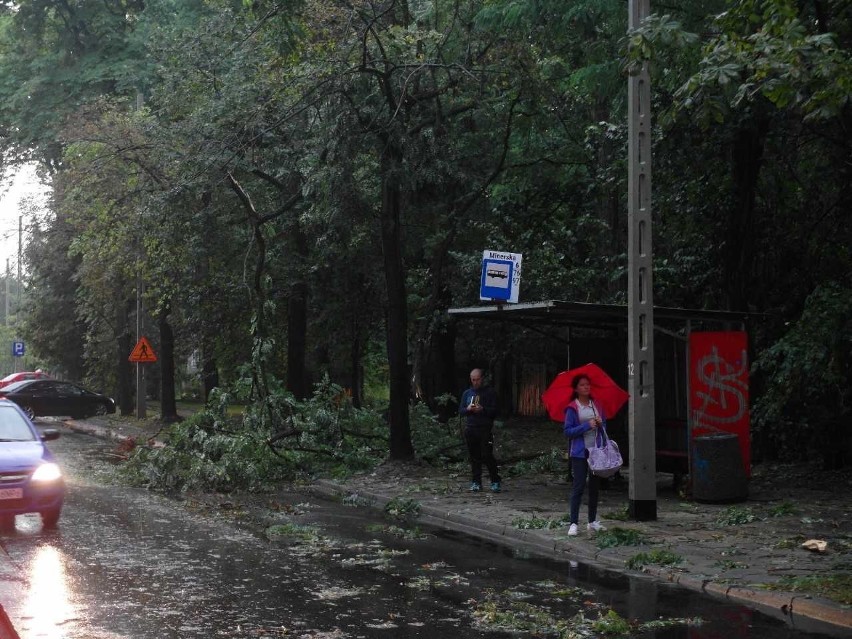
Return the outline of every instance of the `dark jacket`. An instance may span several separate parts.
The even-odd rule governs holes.
[[[496,394],[491,387],[482,385],[479,389],[468,388],[462,396],[459,408],[459,414],[466,418],[466,428],[480,428],[491,427],[497,414],[497,399]],[[468,407],[472,401],[478,395],[478,402],[483,408],[482,412],[478,413],[468,412]]]

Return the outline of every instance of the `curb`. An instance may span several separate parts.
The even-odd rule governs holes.
[[[129,434],[122,433],[116,430],[74,420],[64,420],[61,425],[73,431],[107,439],[122,443],[133,440],[136,441],[139,437]],[[147,439],[149,445],[156,447],[161,447],[165,444],[157,439]],[[143,437],[141,441],[146,441]]]
[[[124,435],[113,430],[74,420],[65,420],[61,424],[73,431],[122,442],[132,439],[132,436]]]
[[[484,521],[422,503],[418,521],[508,546],[530,550],[550,558],[578,561],[614,572],[634,577],[643,577],[677,585],[716,598],[747,606],[780,620],[801,631],[827,632],[826,626],[812,627],[818,624],[827,624],[832,630],[852,628],[852,610],[830,601],[784,592],[767,591],[706,580],[664,568],[645,568],[639,573],[627,569],[622,561],[591,553],[564,540],[555,540],[533,530],[521,530],[508,525]],[[364,498],[369,506],[380,510],[394,498],[387,495],[363,490],[353,490],[332,480],[320,479],[312,484],[312,488],[324,496],[339,498],[354,494]]]

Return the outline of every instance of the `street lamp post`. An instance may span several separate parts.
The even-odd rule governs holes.
[[[638,73],[630,75],[628,81],[628,379],[630,397],[629,404],[629,516],[636,521],[657,520],[655,449],[654,370],[654,330],[652,280],[651,188],[651,143],[650,84],[647,60]],[[637,28],[650,11],[650,0],[628,0],[629,29]]]

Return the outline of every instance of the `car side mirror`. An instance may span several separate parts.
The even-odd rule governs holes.
[[[49,441],[58,439],[60,436],[60,431],[57,429],[44,429],[41,433],[41,441]]]

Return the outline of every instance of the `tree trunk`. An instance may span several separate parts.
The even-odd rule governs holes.
[[[461,392],[457,385],[456,357],[456,343],[457,328],[455,320],[451,319],[445,323],[443,329],[437,333],[437,342],[435,350],[437,361],[436,368],[438,372],[438,385],[436,389],[437,394],[447,393],[460,399]],[[438,405],[439,421],[446,423],[457,414],[457,402],[449,404],[445,403]]]
[[[445,224],[444,237],[434,246],[430,260],[430,270],[431,280],[430,292],[420,312],[423,317],[418,326],[412,347],[411,393],[416,399],[431,402],[433,396],[428,391],[429,384],[427,370],[433,334],[439,321],[438,314],[446,308],[449,297],[446,290],[445,278],[449,249],[456,235],[454,222],[448,220]]]
[[[734,201],[729,209],[726,227],[724,273],[724,292],[729,310],[747,310],[750,281],[753,274],[755,238],[755,207],[756,191],[763,159],[763,152],[768,126],[766,117],[758,116],[758,120],[746,122],[737,132],[732,151],[732,176]]]
[[[287,330],[287,389],[299,400],[303,400],[308,394],[307,381],[305,372],[307,332],[307,301],[308,291],[305,282],[298,282],[291,287],[287,310],[288,323]]]
[[[219,386],[219,380],[218,371],[215,360],[210,358],[205,358],[202,367],[202,374],[203,396],[205,403],[207,402],[212,391]]]
[[[296,277],[297,281],[291,286],[287,309],[288,324],[287,329],[287,389],[299,400],[303,400],[308,394],[307,381],[305,371],[307,340],[308,287],[301,272],[301,265],[306,264],[308,259],[306,238],[297,224],[292,233],[294,240],[295,256],[299,263],[293,271],[300,274]]]
[[[386,324],[386,336],[390,383],[390,403],[389,410],[390,432],[390,458],[394,460],[413,459],[414,453],[411,437],[409,416],[409,383],[407,330],[408,326],[407,309],[407,295],[402,250],[402,237],[400,225],[401,211],[401,193],[399,178],[401,152],[390,142],[385,148],[381,163],[382,175],[381,233],[388,304]]]
[[[159,317],[160,350],[161,398],[161,420],[166,423],[172,423],[180,420],[176,406],[175,383],[174,342],[174,334],[168,319],[170,312],[170,307],[167,303]]]
[[[352,333],[350,343],[350,371],[351,399],[353,407],[357,408],[361,408],[363,404],[364,382],[363,365],[362,361],[364,348],[362,344],[361,327],[357,312],[353,316],[351,324]]]

